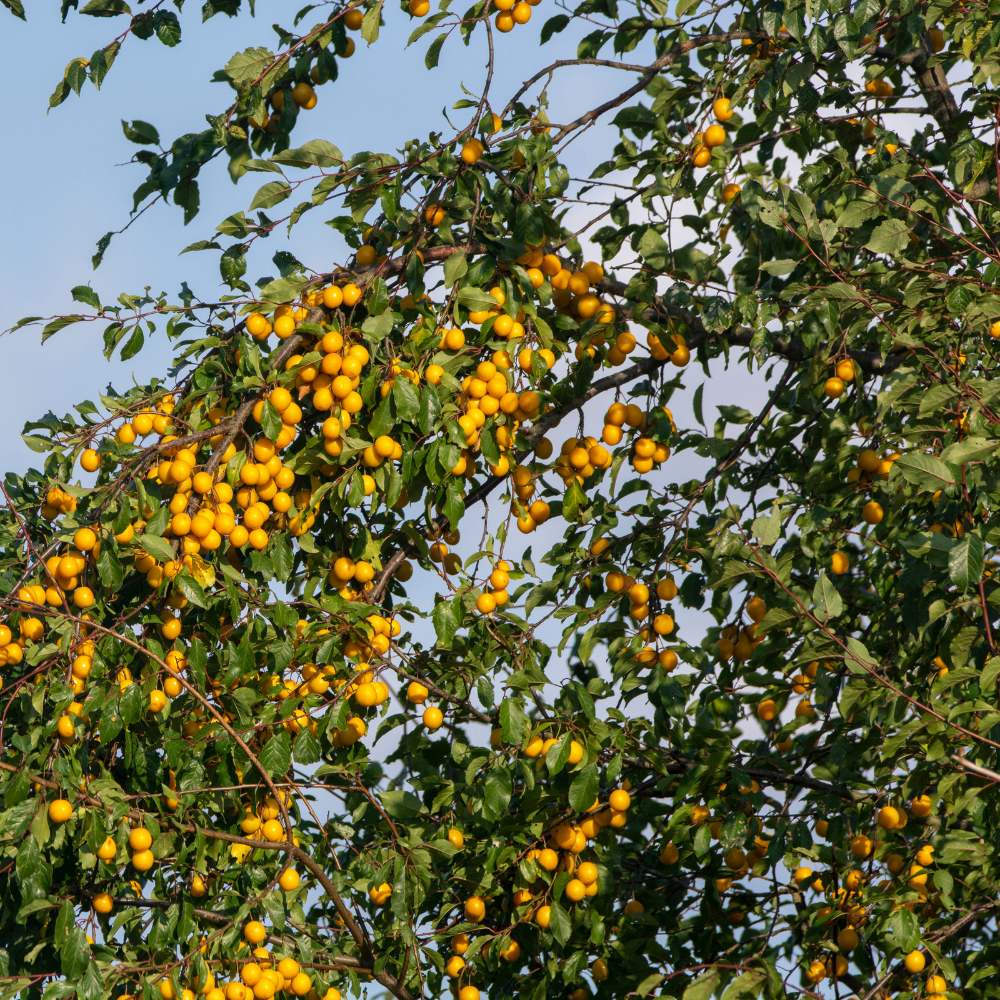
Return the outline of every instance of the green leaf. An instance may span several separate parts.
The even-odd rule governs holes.
[[[499,718],[501,730],[501,737],[504,743],[511,744],[521,744],[523,737],[527,720],[520,703],[512,698],[506,698],[501,703],[499,711]]]
[[[122,0],[90,0],[84,7],[80,9],[79,13],[99,17],[112,17],[121,14],[131,13],[131,9],[127,3]]]
[[[948,565],[949,575],[956,587],[963,591],[977,584],[982,577],[984,566],[983,562],[984,550],[983,540],[977,533],[967,531],[950,552]]]
[[[915,914],[904,908],[901,908],[893,911],[890,917],[889,925],[896,940],[897,946],[904,952],[910,952],[920,947],[920,929],[918,920]]]
[[[257,191],[249,207],[250,211],[260,208],[270,208],[288,198],[291,193],[291,186],[285,181],[273,181],[265,184]]]
[[[484,785],[484,803],[495,818],[506,813],[512,793],[512,784],[510,775],[506,767],[498,764],[488,771]]]
[[[941,454],[941,460],[950,465],[959,466],[968,463],[987,460],[997,453],[997,443],[981,437],[972,436],[947,446]]]
[[[434,386],[426,383],[420,391],[420,405],[417,417],[418,426],[424,435],[429,435],[436,427],[440,419],[441,406],[440,399]]]
[[[988,660],[979,679],[980,689],[984,696],[993,699],[996,693],[997,679],[1000,674],[1000,656],[995,656]]]
[[[225,66],[224,71],[227,76],[234,81],[240,89],[261,77],[274,58],[270,50],[260,47],[252,47],[234,55]]]
[[[377,4],[365,12],[361,29],[361,36],[370,46],[378,39],[382,7],[385,0],[380,0]]]
[[[909,244],[909,237],[910,229],[905,222],[895,219],[887,219],[878,225],[875,229],[865,248],[875,253],[895,254],[905,249]]]
[[[241,244],[237,244],[225,250],[220,259],[220,271],[223,281],[232,288],[238,288],[240,280],[246,272],[247,267],[246,260],[246,247]]]
[[[435,606],[432,615],[432,619],[437,639],[437,644],[443,648],[450,648],[464,616],[464,609],[461,602],[461,598],[439,601]]]
[[[134,328],[132,334],[121,349],[120,356],[122,360],[127,360],[138,354],[144,345],[144,334],[140,324],[137,323]]]
[[[760,996],[767,977],[766,971],[758,969],[749,969],[736,978],[726,989],[722,995],[722,1000],[751,1000]]]
[[[570,786],[568,796],[570,805],[576,813],[582,813],[591,808],[595,801],[599,785],[599,775],[597,763],[585,765],[575,776]]]
[[[550,925],[549,929],[556,941],[561,945],[566,945],[572,932],[572,924],[569,915],[554,897],[551,902]]]
[[[287,732],[282,728],[272,732],[272,737],[264,746],[258,755],[258,759],[261,765],[272,778],[286,774],[291,764],[290,738]]]
[[[127,724],[134,724],[143,716],[145,706],[141,686],[134,682],[126,687],[119,697],[119,710],[122,720]]]
[[[759,516],[752,522],[752,532],[762,546],[771,547],[781,536],[782,516],[780,506],[775,502],[768,513]]]
[[[429,70],[437,67],[441,50],[443,45],[447,38],[447,34],[443,34],[435,38],[428,48],[425,57],[425,67]]]
[[[175,583],[183,595],[192,604],[203,609],[208,607],[207,597],[203,589],[191,575],[189,570],[185,568],[182,572],[175,577]]]
[[[99,297],[95,291],[88,286],[76,286],[70,291],[73,299],[91,306],[98,311],[102,311],[102,306]]]
[[[306,765],[317,763],[321,758],[321,749],[319,743],[307,727],[303,727],[295,738],[294,747],[294,756],[296,761],[301,764]]]
[[[719,982],[720,975],[718,969],[713,967],[691,982],[684,990],[682,1000],[708,1000],[715,992]]]
[[[74,926],[70,931],[60,947],[60,963],[62,972],[70,979],[78,979],[85,973],[90,962],[90,946],[83,928]]]
[[[821,622],[826,623],[842,614],[844,609],[844,604],[840,594],[828,577],[825,570],[821,570],[815,584],[812,597],[815,615]]]
[[[16,16],[23,20],[26,20],[25,14],[21,0],[0,0],[7,9]]]
[[[644,978],[635,989],[635,993],[640,996],[647,996],[654,991],[657,986],[664,980],[664,974],[654,972]]]
[[[157,37],[165,46],[172,47],[180,43],[181,37],[181,27],[176,14],[171,11],[158,10],[151,15]]]
[[[422,812],[423,804],[419,798],[411,792],[404,790],[392,790],[379,793],[379,798],[387,814],[397,820],[411,820]]]
[[[261,426],[266,437],[271,441],[276,441],[281,432],[282,426],[282,422],[281,417],[275,406],[267,399],[262,406],[261,419]]]
[[[274,170],[277,164],[306,168],[313,166],[319,166],[326,169],[339,167],[344,163],[344,155],[337,146],[326,140],[318,139],[306,142],[303,146],[276,153],[269,162]]]
[[[587,496],[579,482],[574,476],[563,497],[563,517],[570,522],[574,522],[578,520],[580,509],[587,503]]]
[[[444,280],[446,286],[451,287],[467,273],[469,269],[467,261],[467,252],[463,250],[446,258],[443,265]]]
[[[527,244],[538,245],[543,242],[545,236],[544,225],[544,216],[531,200],[525,200],[517,207],[512,236],[514,240]]]
[[[141,120],[134,120],[130,123],[121,119],[122,130],[126,138],[135,143],[158,145],[160,141],[159,134],[155,127]]]
[[[489,296],[485,291],[479,288],[467,286],[460,289],[455,297],[457,302],[471,311],[476,310],[486,310],[496,306],[496,300]]]
[[[556,33],[563,31],[570,24],[570,19],[567,15],[561,14],[552,17],[547,20],[542,27],[540,35],[540,44],[544,44]]]
[[[54,91],[50,97],[48,103],[50,109],[58,106],[66,100],[73,89],[65,78],[58,82]]]
[[[918,452],[910,452],[902,456],[893,463],[893,469],[898,469],[906,480],[924,491],[933,492],[954,484],[953,476],[948,466],[939,458]]]
[[[42,343],[48,340],[52,335],[70,325],[72,325],[85,319],[83,315],[74,314],[59,317],[51,321],[43,328],[42,335]]]
[[[395,402],[398,417],[405,421],[410,421],[417,416],[420,410],[420,400],[416,386],[407,377],[398,376],[394,379],[393,390],[393,397]]]
[[[161,562],[169,561],[175,558],[175,554],[169,542],[161,537],[144,533],[140,538],[140,545],[147,553],[156,559]]]

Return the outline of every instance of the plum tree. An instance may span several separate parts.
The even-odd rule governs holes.
[[[996,994],[1000,748],[997,440],[1000,24],[997,5],[930,0],[737,4],[584,2],[545,21],[541,43],[586,25],[578,52],[539,66],[515,94],[495,94],[494,64],[534,53],[515,41],[537,3],[481,0],[462,14],[418,0],[366,3],[307,6],[277,44],[221,54],[215,78],[231,88],[208,122],[164,147],[152,123],[122,123],[145,169],[134,203],[170,200],[195,220],[201,170],[266,174],[265,183],[190,251],[216,255],[227,293],[218,301],[72,289],[84,312],[43,319],[43,340],[77,323],[102,323],[107,355],[130,359],[161,329],[178,345],[165,376],[24,427],[43,469],[5,477],[0,515],[2,879],[0,997],[268,1000],[278,993],[334,1000],[377,984],[396,997],[712,997],[811,995],[982,997]],[[396,151],[344,153],[326,139],[295,143],[300,118],[336,91],[338,59],[389,59],[381,24],[410,18],[431,70],[460,39],[484,53],[483,89],[454,105],[466,119]],[[135,14],[120,0],[91,0],[78,13],[129,22],[105,48],[68,64],[50,106],[106,78],[122,45],[181,43],[181,20],[161,2]],[[248,283],[248,248],[331,203],[349,255],[329,271],[276,252],[279,277]],[[562,124],[549,119],[548,81],[571,65],[599,77],[608,99]],[[768,397],[755,414],[733,399],[706,425],[705,382],[735,360]],[[610,120],[618,137],[588,180],[570,179],[565,145]],[[671,482],[682,451],[704,461],[703,476]],[[544,523],[550,549],[540,558],[519,543]],[[208,0],[203,15],[239,14],[240,0]],[[674,396],[693,412],[691,427],[670,412]],[[505,511],[499,522],[481,514],[491,496]],[[681,628],[701,608],[711,627]]]

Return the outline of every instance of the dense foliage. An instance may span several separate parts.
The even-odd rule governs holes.
[[[226,164],[240,194],[258,172],[265,183],[190,251],[217,258],[227,291],[217,302],[123,294],[107,305],[90,286],[73,289],[81,313],[44,319],[43,340],[78,323],[102,323],[107,356],[133,357],[153,335],[174,341],[177,360],[164,377],[25,426],[44,468],[3,480],[2,577],[0,996],[236,1000],[359,995],[371,980],[398,997],[683,997],[822,996],[972,998],[998,995],[1000,712],[997,447],[1000,2],[777,0],[764,4],[591,0],[548,17],[540,40],[552,50],[585,20],[577,58],[543,61],[514,95],[491,91],[493,65],[533,13],[534,0],[481,0],[466,11],[366,2],[307,6],[269,47],[221,53],[215,79],[230,87],[204,128],[163,144],[153,123],[122,123],[144,172],[134,208],[171,201],[200,226],[198,175]],[[338,59],[355,58],[392,73],[380,24],[410,17],[433,73],[448,46],[474,45],[486,61],[483,90],[454,104],[455,129],[392,151],[345,154],[328,140],[301,141],[302,116],[336,89]],[[50,105],[106,78],[122,45],[181,44],[181,21],[165,3],[63,2],[67,32],[81,15],[108,17],[116,38],[68,66]],[[352,256],[329,274],[278,250],[278,276],[247,283],[247,248],[330,206]],[[573,64],[599,76],[608,101],[563,124],[549,119],[546,82]],[[725,363],[769,379],[767,404],[755,414],[734,399],[705,424],[703,386]],[[601,142],[591,124],[611,119],[620,137],[586,183],[574,182],[560,157],[568,142]],[[707,634],[678,634],[678,607],[711,612]],[[705,460],[705,478],[672,483],[681,451]],[[546,553],[511,543],[548,520]],[[669,408],[674,393],[691,403],[694,425],[680,426]],[[203,16],[240,14],[240,0],[207,0]],[[495,531],[481,513],[488,498],[508,512]]]

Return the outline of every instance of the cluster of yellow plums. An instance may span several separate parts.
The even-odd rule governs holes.
[[[860,944],[858,932],[870,919],[864,899],[868,879],[864,871],[855,868],[842,877],[840,888],[834,891],[831,882],[818,875],[807,865],[801,865],[793,874],[793,881],[800,888],[809,886],[817,893],[827,892],[831,903],[818,910],[819,919],[831,918],[835,908],[845,915],[847,923],[837,931],[837,923],[831,923],[831,931],[836,931],[836,943],[841,953],[824,961],[814,960],[804,972],[808,981],[816,984],[828,976],[843,976],[849,965],[845,956]],[[928,899],[931,889],[927,868],[934,863],[934,847],[929,844],[920,845],[913,854],[914,861],[908,864],[904,854],[886,850],[887,846],[859,832],[846,844],[850,855],[860,862],[877,855],[893,877],[899,877],[909,890],[913,890],[926,900],[921,911],[925,918],[931,917],[940,909],[935,901]],[[875,817],[878,828],[886,832],[902,831],[907,825],[907,813],[905,807],[888,805],[879,809]],[[931,814],[931,801],[927,795],[917,795],[908,804],[909,812],[917,819],[925,819]],[[915,976],[926,969],[926,959],[923,951],[915,950],[904,956],[904,968]],[[936,974],[929,977],[925,988],[930,996],[943,994],[948,987],[942,976]],[[827,837],[829,823],[821,818],[816,824],[816,834]],[[915,909],[916,900],[893,904],[893,908]],[[879,889],[889,889],[894,883],[890,880],[882,880]]]
[[[44,635],[45,629],[43,621],[39,618],[22,614],[18,624],[19,635],[15,640],[10,624],[0,623],[0,667],[10,664],[15,665],[21,663],[24,657],[24,650],[28,644],[40,641]],[[18,596],[22,602],[18,607],[22,612],[29,611],[32,604],[45,605],[45,588],[37,585],[18,589]]]
[[[713,148],[723,145],[726,140],[726,131],[723,124],[732,118],[735,111],[731,108],[729,99],[724,97],[716,100],[713,105],[713,111],[716,121],[703,132],[697,133],[694,137],[695,145],[690,153],[693,164],[698,168],[707,167],[711,160]]]
[[[515,25],[527,23],[531,16],[531,7],[539,4],[542,0],[493,0],[493,5],[498,11],[494,23],[498,31],[505,33],[511,31]],[[409,11],[411,15],[418,18],[426,16],[430,9],[429,0],[409,0]]]
[[[281,111],[284,105],[286,89],[297,107],[302,110],[311,110],[317,106],[318,98],[312,84],[301,78],[289,87],[285,85],[273,91],[269,98],[271,113],[260,121],[248,116],[248,124],[257,131],[267,131],[273,134],[277,134]],[[343,23],[348,30],[357,31],[361,29],[364,18],[364,10],[359,6],[348,9],[343,15]],[[348,38],[341,51],[336,54],[342,58],[350,58],[356,50],[354,39]],[[313,84],[321,84],[327,82],[325,75],[320,73],[319,66],[315,65],[310,68],[309,77]]]

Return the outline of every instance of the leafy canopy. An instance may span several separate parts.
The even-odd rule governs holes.
[[[548,17],[539,36],[552,58],[510,45],[541,5],[370,4],[307,6],[268,43],[217,58],[227,98],[169,145],[152,122],[122,122],[143,172],[133,212],[162,199],[200,226],[199,176],[227,167],[242,206],[185,250],[217,258],[226,293],[218,299],[123,294],[109,304],[87,285],[72,290],[81,312],[41,320],[44,340],[78,323],[102,324],[106,354],[128,359],[165,332],[177,355],[163,378],[27,424],[23,437],[44,468],[5,479],[2,517],[2,846],[1,997],[267,1000],[276,993],[334,1000],[377,984],[401,1000],[456,992],[459,998],[709,996],[997,996],[1000,700],[997,646],[997,448],[1000,4],[917,0],[730,3],[592,0]],[[383,23],[410,17],[430,71],[446,74],[445,47],[471,44],[486,60],[481,92],[458,97],[445,129],[391,151],[344,153],[327,139],[300,143],[301,118],[333,92],[345,57],[392,75]],[[181,19],[164,4],[64,0],[62,18],[108,17],[110,43],[67,67],[49,105],[103,83],[123,45],[181,44]],[[281,249],[274,275],[249,284],[246,250],[318,209],[350,251],[329,274]],[[569,66],[587,67],[608,99],[568,122],[551,121],[546,87]],[[767,403],[754,414],[734,398],[708,427],[704,384],[726,364],[767,385]],[[610,120],[619,136],[588,180],[571,181],[563,151]],[[491,88],[495,59],[530,59],[528,82],[512,95]],[[676,626],[679,609],[703,609],[715,623],[701,635]],[[703,460],[704,477],[672,483],[683,451]],[[207,0],[202,17],[240,14],[240,0]],[[669,412],[675,393],[695,415],[689,427]],[[561,32],[587,27],[574,58]],[[543,523],[544,555],[522,546]],[[95,268],[112,245],[112,231],[98,240]]]

